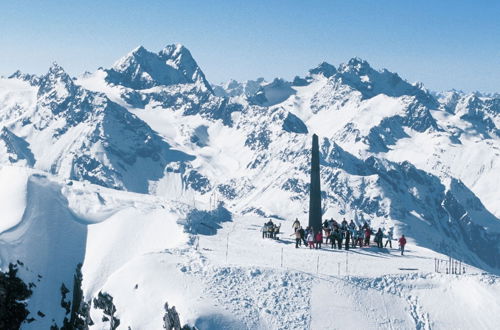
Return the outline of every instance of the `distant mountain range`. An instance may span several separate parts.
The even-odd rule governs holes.
[[[411,84],[392,71],[375,69],[362,59],[354,58],[339,66],[323,63],[290,81],[278,78],[268,82],[261,78],[251,81],[211,85],[187,48],[176,43],[156,53],[139,46],[111,66],[73,79],[56,63],[44,75],[39,76],[17,72],[8,78],[0,79],[0,160],[1,164],[33,169],[70,182],[75,181],[118,190],[149,195],[168,202],[182,202],[198,209],[210,208],[216,202],[224,202],[225,207],[234,214],[252,214],[283,219],[306,218],[308,206],[311,134],[318,134],[320,139],[321,174],[324,218],[353,219],[359,224],[367,221],[375,228],[395,228],[396,235],[404,233],[419,245],[455,257],[492,272],[500,274],[500,207],[498,203],[500,176],[500,96],[453,91],[441,93],[430,92],[420,84]]]

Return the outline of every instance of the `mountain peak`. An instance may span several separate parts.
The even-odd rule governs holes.
[[[316,68],[309,70],[309,74],[321,74],[325,77],[328,78],[332,76],[337,72],[336,68],[332,65],[326,62],[321,62]]]
[[[110,83],[136,89],[146,89],[157,86],[165,86],[177,84],[194,83],[198,83],[202,86],[211,91],[211,87],[206,80],[203,73],[187,48],[180,44],[173,44],[167,46],[158,53],[151,52],[142,46],[137,47],[115,63],[111,69],[105,70],[108,74],[106,80]]]
[[[56,82],[56,81],[60,81],[62,83],[67,86],[71,86],[73,85],[73,81],[69,74],[64,70],[62,66],[55,62],[53,62],[48,71],[45,75],[40,78],[40,81],[42,85],[52,84]]]
[[[63,68],[56,62],[54,61],[50,67],[48,72],[49,74],[58,75],[58,76],[67,74]]]
[[[206,79],[204,74],[192,56],[191,52],[184,46],[179,43],[168,45],[158,53],[161,59],[174,68],[179,70],[186,77],[189,82],[198,83],[200,84],[212,92],[211,86]]]
[[[367,74],[372,71],[374,71],[373,69],[367,61],[358,57],[353,57],[346,63],[340,65],[339,70],[340,71],[344,73],[353,73],[361,75],[366,74]]]
[[[164,49],[159,52],[160,56],[164,55],[165,56],[173,57],[177,57],[182,54],[185,54],[191,56],[190,51],[183,45],[179,43],[174,43],[176,44],[171,44],[164,47]]]
[[[37,85],[40,79],[37,75],[24,73],[22,71],[18,70],[17,70],[9,76],[8,75],[8,79],[17,79],[22,80],[27,82],[31,85],[33,86]]]
[[[148,52],[146,48],[144,46],[140,45],[138,46],[131,51],[131,53],[135,54],[144,52]]]

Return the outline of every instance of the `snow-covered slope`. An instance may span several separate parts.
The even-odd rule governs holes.
[[[464,327],[475,314],[487,329],[499,319],[484,320],[499,289],[496,275],[500,274],[500,215],[496,187],[500,181],[500,103],[498,95],[464,94],[455,91],[433,95],[420,84],[410,84],[393,72],[373,69],[367,62],[356,57],[337,67],[324,62],[290,82],[283,79],[234,82],[212,87],[187,49],[177,43],[155,54],[139,46],[112,66],[74,79],[55,63],[43,77],[16,72],[8,79],[0,79],[0,187],[0,203],[9,215],[0,224],[1,267],[5,270],[9,262],[22,262],[21,276],[37,285],[28,306],[33,316],[40,309],[46,317],[37,316],[25,328],[47,328],[69,316],[60,305],[62,282],[74,294],[73,275],[81,271],[84,302],[91,302],[103,292],[111,293],[122,328],[158,328],[162,321],[164,302],[175,305],[183,320],[202,329],[229,328],[341,328],[350,323],[356,328]],[[396,235],[406,234],[410,242],[410,257],[400,258],[394,250],[356,250],[350,253],[292,250],[288,220],[299,217],[304,223],[307,219],[309,186],[310,143],[312,133],[319,134],[324,218],[345,218],[386,230],[394,226]],[[433,259],[449,256],[463,261],[473,274],[459,277],[433,273]],[[278,219],[286,228],[282,243],[260,239],[259,227],[266,217]],[[445,298],[462,305],[452,316],[444,314],[435,292],[452,292]],[[94,303],[90,311],[96,329],[109,327]],[[478,309],[472,308],[464,293],[469,285],[477,289]],[[332,319],[325,308],[346,312],[343,321]],[[331,295],[341,297],[345,303],[324,304]],[[345,271],[345,258],[351,258],[348,275]],[[384,310],[369,307],[381,302]]]

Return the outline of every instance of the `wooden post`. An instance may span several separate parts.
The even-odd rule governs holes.
[[[346,273],[347,277],[349,273],[348,270],[348,256],[349,252],[347,250],[346,255]]]

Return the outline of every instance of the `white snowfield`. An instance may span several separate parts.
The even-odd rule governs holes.
[[[500,294],[500,282],[497,277],[465,264],[465,275],[455,275],[435,272],[434,258],[446,257],[412,243],[408,244],[405,256],[400,256],[395,240],[392,249],[362,248],[336,251],[323,244],[323,249],[295,248],[290,221],[275,220],[283,226],[279,240],[263,239],[260,229],[266,218],[243,216],[224,223],[216,235],[187,235],[179,222],[188,208],[184,205],[170,207],[156,197],[123,192],[75,182],[71,185],[50,175],[4,165],[0,171],[0,195],[8,194],[14,208],[1,216],[18,220],[3,227],[0,236],[0,255],[3,267],[9,262],[23,259],[22,277],[37,286],[28,304],[32,312],[42,311],[47,317],[37,317],[35,322],[23,325],[23,329],[44,329],[50,327],[53,319],[62,319],[65,311],[59,306],[61,282],[71,288],[74,265],[83,261],[83,290],[86,297],[94,297],[100,291],[112,294],[120,323],[119,329],[161,329],[164,303],[176,306],[182,321],[202,329],[381,329],[450,329],[495,329],[498,322],[498,298]],[[90,315],[96,324],[90,329],[109,329],[109,323],[101,321],[103,316],[95,308]]]
[[[419,84],[410,84],[391,71],[372,69],[366,61],[354,58],[336,68],[325,62],[290,83],[282,79],[247,81],[211,86],[187,49],[176,43],[155,54],[139,46],[112,66],[74,79],[55,63],[43,77],[16,73],[10,78],[0,78],[0,271],[6,271],[10,262],[18,265],[20,277],[32,286],[33,294],[27,301],[31,322],[23,322],[22,329],[48,329],[54,325],[61,327],[68,313],[62,305],[61,285],[68,289],[65,300],[72,300],[75,271],[81,263],[83,301],[90,303],[91,329],[110,329],[110,322],[93,301],[103,292],[112,296],[120,329],[162,329],[165,303],[176,307],[182,323],[206,329],[497,329],[500,322],[500,209],[498,189],[500,178],[500,96],[451,92],[433,95]],[[408,240],[405,256],[401,256],[396,240],[391,248],[357,248],[350,250],[295,248],[291,222],[298,217],[305,228],[308,219],[311,134],[319,134],[323,218],[369,223],[376,230],[393,228],[396,239],[404,233]],[[280,240],[262,239],[261,226],[271,218],[281,226]],[[448,260],[449,256],[459,259],[460,275],[446,273],[444,261],[436,273],[435,260]]]

